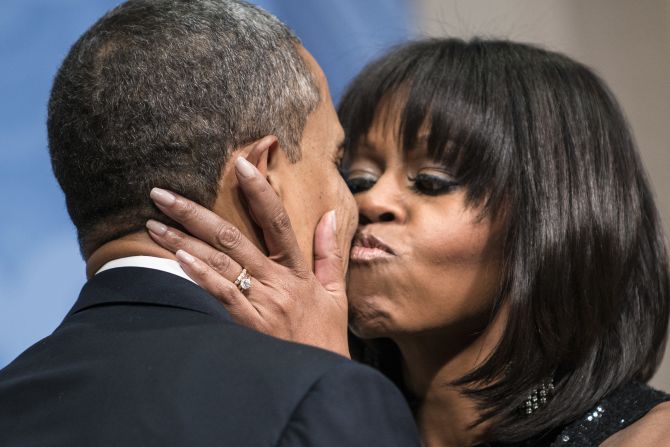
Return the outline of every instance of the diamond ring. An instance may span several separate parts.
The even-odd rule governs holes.
[[[250,289],[252,284],[250,275],[249,275],[244,267],[241,272],[238,276],[234,283],[242,293]]]

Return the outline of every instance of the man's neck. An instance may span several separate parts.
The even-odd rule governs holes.
[[[153,241],[146,231],[140,231],[109,242],[101,246],[88,258],[86,268],[87,277],[91,278],[103,265],[112,260],[132,256],[151,256],[175,260],[176,258],[173,253],[161,247]],[[233,225],[240,229],[243,235],[263,251],[267,253],[257,226],[250,217],[246,206],[241,199],[236,187],[236,182],[231,181],[231,175],[224,175],[224,185],[214,204],[212,211]]]
[[[257,225],[253,221],[248,211],[248,206],[241,197],[236,176],[234,172],[234,163],[227,163],[221,177],[217,197],[212,208],[213,212],[238,228],[242,233],[247,238],[264,252],[267,253],[262,236]],[[175,260],[176,258],[171,252],[157,245],[144,230],[136,233],[111,241],[98,248],[88,259],[86,270],[88,278],[92,277],[103,265],[112,260],[130,256],[153,256]]]
[[[109,242],[97,249],[88,259],[86,263],[86,274],[89,279],[104,265],[110,261],[131,256],[150,256],[169,259],[176,260],[175,256],[169,251],[159,246],[150,238],[148,234],[143,232],[132,234]]]

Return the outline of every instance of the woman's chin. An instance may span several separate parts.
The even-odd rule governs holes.
[[[352,333],[357,337],[361,339],[371,339],[385,337],[385,331],[378,325],[372,325],[367,322],[363,322],[355,318],[350,318],[349,324],[349,328]]]
[[[391,318],[387,313],[368,303],[361,305],[350,305],[349,316],[349,326],[352,332],[360,338],[367,339],[385,337],[389,337],[393,330],[393,326]]]

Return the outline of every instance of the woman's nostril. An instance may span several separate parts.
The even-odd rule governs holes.
[[[395,213],[389,211],[383,212],[373,212],[371,209],[370,212],[365,212],[361,211],[359,214],[359,225],[368,225],[373,223],[388,222],[396,221],[396,217]]]
[[[382,222],[389,222],[395,220],[393,213],[387,212],[382,214],[379,217],[379,221]]]
[[[363,214],[359,214],[359,225],[367,225],[371,223],[372,222],[370,218],[369,218]]]

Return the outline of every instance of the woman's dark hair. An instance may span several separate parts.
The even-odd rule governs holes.
[[[487,216],[504,216],[507,224],[503,250],[501,294],[494,301],[494,310],[508,305],[508,322],[499,344],[487,360],[455,383],[479,403],[484,419],[495,421],[489,435],[491,441],[512,442],[540,435],[581,416],[607,394],[627,381],[649,381],[661,358],[668,324],[668,267],[663,233],[648,182],[625,118],[611,92],[589,68],[562,55],[510,41],[439,39],[404,44],[367,66],[351,84],[340,105],[339,114],[348,137],[347,148],[353,151],[378,115],[381,103],[400,106],[399,137],[405,151],[414,148],[420,129],[429,129],[428,150],[432,157],[449,164],[466,189],[467,204],[481,206]],[[547,378],[554,377],[555,395],[541,410],[526,417],[518,411],[529,392]]]

